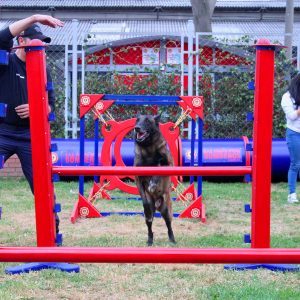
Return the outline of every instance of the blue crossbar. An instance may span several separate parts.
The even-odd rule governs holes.
[[[158,105],[162,106],[169,105],[177,105],[179,104],[175,101],[161,101],[153,100],[145,101],[137,100],[139,101],[125,100],[116,100],[115,99],[114,104],[123,105],[141,105],[139,106],[146,105]]]
[[[165,95],[167,96],[159,95],[123,95],[109,94],[105,94],[103,98],[101,99],[106,100],[126,100],[147,101],[177,101],[181,100],[179,96],[173,96]]]
[[[129,216],[135,216],[137,215],[144,216],[144,213],[142,212],[100,212],[101,216],[105,217],[108,216],[116,215]],[[154,217],[159,218],[161,218],[161,214],[160,213],[156,213],[155,212]],[[173,217],[177,218],[180,214],[178,213],[173,213]]]
[[[121,95],[109,94],[105,94],[103,98],[101,99],[106,100],[115,100],[114,104],[123,105],[178,105],[177,101],[181,100],[179,96],[175,96],[147,95]]]
[[[129,200],[140,201],[142,200],[141,197],[127,197],[115,196],[110,198],[113,200]],[[172,197],[171,199],[172,201],[176,201],[177,198],[176,197]]]

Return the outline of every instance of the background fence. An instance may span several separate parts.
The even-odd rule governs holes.
[[[236,34],[232,35],[218,34],[204,34],[191,32],[186,36],[175,34],[163,35],[121,32],[117,33],[98,32],[86,34],[82,37],[78,37],[74,26],[72,45],[60,46],[51,46],[47,49],[48,63],[51,69],[57,97],[56,106],[56,113],[57,121],[52,124],[52,133],[54,137],[77,137],[79,117],[78,110],[78,102],[79,94],[83,92],[90,93],[164,95],[195,94],[204,96],[204,138],[237,138],[243,135],[252,136],[252,123],[246,121],[247,112],[253,112],[254,91],[248,88],[254,81],[255,55],[255,42],[260,38],[267,38],[272,42],[282,42],[283,37],[280,38],[263,33],[255,35]],[[274,120],[273,137],[284,137],[285,118],[280,106],[282,94],[286,91],[290,79],[297,71],[297,47],[294,47],[293,62],[286,60],[285,50],[281,50],[276,53]],[[116,120],[127,119],[133,117],[138,113],[163,113],[163,121],[171,120],[175,121],[181,113],[179,106],[164,108],[154,106],[138,107],[125,106],[110,107],[110,112]],[[87,122],[87,137],[93,136],[93,116],[89,114]],[[183,130],[187,132],[188,122],[184,122]]]

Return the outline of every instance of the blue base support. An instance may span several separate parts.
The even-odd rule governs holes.
[[[45,262],[41,263],[27,263],[22,265],[11,267],[6,268],[5,271],[6,274],[11,274],[11,275],[24,273],[28,273],[31,271],[39,271],[45,269],[56,269],[60,270],[64,272],[73,272],[77,273],[80,271],[80,267],[76,265],[67,263],[60,263]]]
[[[232,265],[228,265],[224,266],[224,269],[227,270],[234,270],[238,271],[249,270],[253,270],[261,268],[268,269],[272,271],[287,272],[295,272],[300,271],[300,267],[296,266],[297,265],[283,264],[234,264]]]

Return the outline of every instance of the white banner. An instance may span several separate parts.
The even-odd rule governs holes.
[[[159,48],[142,48],[142,64],[148,65],[159,64]]]
[[[179,48],[167,48],[167,64],[180,64],[181,60],[181,49]]]

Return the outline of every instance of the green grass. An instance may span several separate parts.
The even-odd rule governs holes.
[[[281,273],[262,269],[250,271],[225,271],[223,265],[201,264],[80,264],[80,273],[72,274],[51,270],[11,276],[5,274],[5,267],[17,265],[15,263],[0,263],[0,299],[172,299],[300,299],[300,273]],[[173,228],[177,242],[176,247],[183,248],[236,247],[241,248],[250,246],[243,243],[243,234],[250,233],[251,215],[244,213],[244,203],[251,203],[251,184],[237,183],[221,183],[203,182],[203,200],[206,206],[207,224],[192,219],[174,219]],[[129,217],[120,216],[92,219],[82,219],[72,225],[70,221],[70,216],[78,196],[78,182],[60,182],[54,185],[58,203],[61,203],[62,211],[59,215],[61,220],[61,231],[64,237],[64,246],[138,247],[146,247],[147,230],[143,218],[139,216]],[[0,178],[0,205],[3,211],[0,223],[0,246],[36,246],[34,210],[34,201],[26,181]],[[287,183],[277,183],[272,185],[271,246],[283,248],[300,248],[300,204],[287,204]],[[99,211],[142,211],[142,205],[140,201],[117,200],[97,200],[96,205]],[[175,247],[168,242],[166,228],[162,219],[155,219],[153,224],[155,237],[154,247]],[[180,212],[185,208],[182,202],[173,203],[174,211]],[[114,191],[109,194],[118,197],[126,197],[125,193]],[[91,184],[87,182],[86,195]]]

